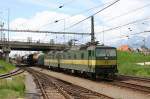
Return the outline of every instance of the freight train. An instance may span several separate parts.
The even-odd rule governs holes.
[[[104,77],[112,77],[118,72],[117,67],[117,52],[115,47],[103,46],[97,45],[93,45],[95,46],[79,46],[73,47],[70,49],[69,49],[62,51],[52,51],[47,54],[43,55],[43,54],[38,56],[38,57],[35,63],[35,57],[32,55],[29,55],[27,62],[28,64],[32,65],[34,64],[39,65],[44,68],[48,68],[58,70],[69,71],[72,73],[87,75],[90,75],[90,77],[95,78],[99,76]],[[32,56],[32,58],[30,57]]]
[[[43,67],[44,63],[44,54],[39,53],[41,54],[37,53],[33,53],[35,54],[31,54],[23,56],[22,55],[21,61],[23,64],[27,64],[29,66],[33,66],[38,65],[38,66],[42,65]]]

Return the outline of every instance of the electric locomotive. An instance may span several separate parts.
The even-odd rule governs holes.
[[[110,77],[114,76],[118,71],[117,68],[117,52],[115,47],[104,46],[98,45],[94,45],[90,46],[76,46],[70,49],[62,51],[55,51],[48,53],[50,54],[45,55],[44,60],[44,65],[50,68],[55,68],[57,69],[70,71],[73,73],[79,73],[91,75],[91,77],[96,78],[97,76]]]

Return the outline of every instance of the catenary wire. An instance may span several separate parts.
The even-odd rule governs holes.
[[[95,33],[101,33],[106,32],[120,28],[128,25],[137,23],[142,21],[149,20],[150,19],[150,15],[149,17],[137,20],[131,22],[118,26],[111,28],[98,32]]]
[[[90,16],[93,16],[99,13],[108,8],[116,3],[120,1],[121,0],[116,0],[116,1],[107,6],[93,14],[78,22],[64,29],[68,29],[73,27],[86,20],[90,18],[92,17]]]

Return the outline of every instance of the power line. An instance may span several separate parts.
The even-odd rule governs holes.
[[[96,33],[101,33],[106,32],[120,28],[128,25],[140,22],[145,20],[149,20],[150,18],[150,16],[146,18],[133,21],[122,25],[111,28],[98,32]]]
[[[82,20],[74,24],[69,27],[68,27],[64,29],[68,29],[71,28],[84,21],[90,18],[92,17],[90,16],[93,16],[99,13],[108,8],[116,3],[120,1],[121,0],[116,0],[116,1],[107,6],[93,14]]]
[[[123,35],[113,38],[114,39],[121,38],[119,39],[126,38],[127,38],[132,35],[137,35],[141,34],[150,33],[150,31],[141,31],[143,32],[134,33],[127,35]]]
[[[73,14],[70,16],[65,18],[52,21],[50,23],[46,24],[39,28],[42,28],[48,25],[50,25],[58,22],[62,20],[66,20],[66,19],[74,17],[80,14],[85,13],[91,10],[98,8],[107,4],[111,2],[113,1],[110,1],[110,2],[106,2],[108,3],[98,5],[85,10],[75,14]],[[72,0],[69,2],[67,3],[73,2],[73,0]],[[68,2],[64,3],[65,4]]]
[[[132,10],[119,15],[111,18],[106,21],[111,21],[123,16],[125,16],[129,14],[137,11],[150,6],[150,4],[145,5],[143,6]]]
[[[105,5],[112,2],[113,1],[109,2],[108,2],[104,4],[97,5],[88,9],[85,10],[77,13],[75,14],[73,14],[68,17],[56,20],[52,21],[51,22],[47,24],[42,26],[43,27],[47,25],[53,24],[63,20],[66,20],[76,16],[80,14],[82,14],[90,11]]]
[[[17,32],[26,32],[39,33],[44,33],[57,34],[70,34],[83,35],[91,35],[91,33],[82,33],[68,32],[56,32],[50,31],[46,31],[32,30],[18,30],[8,29],[10,30],[6,29],[0,29],[0,31],[4,31]]]
[[[146,33],[150,33],[150,31],[145,31],[137,33],[135,33],[129,35],[134,35]]]
[[[39,28],[41,28],[51,24],[50,25],[58,22],[62,20],[67,19],[76,16],[82,13],[84,13],[94,9],[98,8],[107,4],[111,2],[108,2],[104,4],[96,5],[96,6],[90,8],[80,12],[72,15],[67,18],[56,20],[42,26],[42,27]],[[63,6],[73,1],[73,0],[70,1],[63,4]],[[44,38],[46,38],[47,34],[45,36]],[[112,2],[112,1],[111,1]]]
[[[76,14],[72,14],[71,17],[73,17],[80,14],[87,12],[94,9],[98,8],[107,4],[111,3],[113,1],[109,2],[108,2],[104,4],[97,5],[88,9],[85,10],[77,13]],[[67,18],[66,17],[66,19],[67,19]]]

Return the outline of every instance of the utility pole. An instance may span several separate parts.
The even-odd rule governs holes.
[[[10,9],[8,7],[8,21],[7,19],[8,23],[7,21],[8,27],[8,43],[9,41],[9,21],[10,13]]]
[[[145,36],[143,40],[144,44],[144,55],[146,58],[146,47],[145,40]],[[146,63],[144,58],[144,65],[145,67],[145,63]]]
[[[4,25],[4,23],[2,21],[0,24],[1,29],[3,29]],[[1,31],[1,40],[2,42],[3,35],[3,31]]]
[[[103,45],[105,45],[105,41],[104,40],[105,40],[104,35],[104,26],[103,24]]]
[[[94,44],[95,43],[95,39],[94,26],[94,16],[91,16],[91,43]]]
[[[66,25],[66,19],[64,19],[64,33],[65,31],[65,27],[66,29],[65,23]],[[63,40],[64,38],[64,44],[65,42],[65,35],[63,33],[63,38],[64,36]]]

